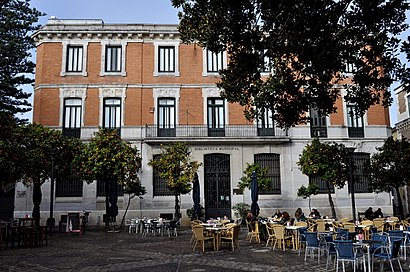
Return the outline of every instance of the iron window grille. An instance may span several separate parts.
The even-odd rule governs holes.
[[[262,153],[260,154],[255,154],[254,157],[254,162],[258,164],[259,166],[263,168],[267,168],[268,170],[267,178],[271,180],[272,182],[272,186],[270,190],[266,191],[259,190],[260,195],[261,194],[270,195],[280,195],[281,193],[281,187],[280,164],[280,156],[279,154],[271,153]]]

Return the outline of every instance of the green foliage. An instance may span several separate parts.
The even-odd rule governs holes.
[[[100,129],[91,140],[88,144],[87,143],[75,159],[77,170],[84,180],[91,182],[94,180],[108,180],[115,179],[117,183],[126,186],[138,180],[138,172],[141,166],[141,159],[137,148],[132,147],[130,144],[122,140],[118,135],[115,130],[104,129]]]
[[[371,156],[370,165],[366,164],[366,171],[370,178],[370,182],[372,189],[379,192],[382,191],[388,191],[390,187],[398,188],[409,184],[410,180],[410,144],[407,139],[403,138],[402,140],[396,140],[391,137],[385,140],[384,146],[376,149],[379,151]]]
[[[300,155],[299,160],[297,163],[302,173],[310,177],[316,177],[337,187],[341,188],[345,185],[349,178],[349,155],[348,151],[344,145],[335,143],[331,144],[324,143],[320,143],[319,139],[315,138],[311,145],[307,145]]]
[[[250,205],[246,203],[242,202],[235,204],[232,208],[234,211],[235,216],[238,218],[242,218],[242,222],[245,222],[247,215],[250,210]]]
[[[305,199],[308,198],[309,210],[310,212],[311,208],[311,196],[313,195],[317,195],[319,192],[319,186],[315,183],[308,183],[310,184],[306,187],[302,185],[298,190],[296,195]]]
[[[268,168],[263,168],[258,164],[257,163],[251,164],[247,163],[247,166],[243,173],[244,173],[244,176],[242,176],[238,184],[239,189],[244,190],[242,189],[249,188],[250,188],[252,181],[252,176],[253,172],[255,172],[258,183],[258,187],[260,191],[268,191],[272,189],[272,182],[271,180],[267,178],[268,170]]]
[[[22,90],[21,85],[34,83],[34,80],[26,75],[34,73],[35,64],[29,59],[30,55],[29,51],[35,47],[34,42],[30,35],[34,31],[38,29],[38,26],[32,25],[38,21],[38,17],[44,14],[31,7],[28,0],[5,0],[0,2],[0,114],[4,113],[13,114],[29,111],[31,106],[28,100],[30,94]]]
[[[336,218],[336,212],[331,194],[331,184],[341,189],[349,179],[349,158],[350,156],[347,148],[342,144],[332,143],[334,144],[321,143],[318,138],[314,138],[311,145],[307,145],[300,155],[299,160],[297,163],[302,173],[310,177],[315,177],[325,182],[327,186],[327,192],[333,218]]]
[[[340,95],[338,90],[331,88],[335,84],[343,85],[346,92],[345,99],[357,104],[362,114],[372,105],[381,102],[385,105],[390,105],[392,100],[388,88],[396,78],[406,79],[398,53],[400,49],[399,34],[408,28],[405,21],[409,5],[407,1],[394,1],[382,0],[366,1],[352,0],[330,1],[314,0],[308,1],[300,0],[296,1],[280,0],[273,1],[257,0],[221,0],[217,1],[199,0],[171,0],[173,6],[179,9],[181,39],[186,43],[194,42],[214,52],[227,51],[229,57],[227,69],[221,71],[221,82],[217,85],[221,88],[223,97],[230,102],[236,102],[245,107],[245,112],[248,119],[254,118],[259,109],[272,109],[275,121],[282,127],[291,127],[308,119],[306,113],[312,104],[327,115],[336,111],[335,101]],[[352,73],[353,84],[347,84],[345,70],[346,64],[353,64],[356,68]],[[262,69],[270,71],[269,76],[261,75]]]
[[[303,185],[298,189],[297,196],[304,198],[304,199],[309,198],[313,195],[317,195],[319,193],[319,189],[318,185],[314,183],[310,183],[308,186],[308,187],[303,186]]]
[[[402,201],[399,191],[399,188],[410,184],[410,144],[407,139],[396,140],[391,137],[389,137],[385,142],[383,146],[377,149],[378,152],[372,155],[369,164],[365,165],[365,170],[370,179],[370,185],[373,190],[377,192],[388,191],[393,187],[397,191],[400,216],[403,220],[404,216]]]
[[[192,220],[196,219],[196,217],[194,217],[194,207],[187,209],[186,212],[187,216]],[[205,216],[205,208],[200,204],[199,203],[200,207],[200,213],[198,217],[199,218],[201,218]]]
[[[147,164],[153,167],[158,173],[160,177],[166,179],[168,187],[178,195],[183,194],[190,192],[191,188],[191,184],[193,180],[194,176],[198,169],[201,163],[195,161],[191,161],[189,148],[185,143],[179,142],[171,145],[163,146],[162,154],[159,160],[152,160]]]

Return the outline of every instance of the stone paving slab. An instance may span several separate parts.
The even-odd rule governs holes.
[[[300,257],[297,251],[291,250],[282,251],[266,248],[264,243],[249,242],[245,240],[247,230],[242,228],[240,238],[240,251],[232,252],[227,245],[223,245],[220,251],[213,251],[211,243],[207,245],[204,254],[198,247],[194,253],[190,242],[191,234],[190,230],[180,230],[178,237],[149,237],[142,238],[140,234],[123,232],[115,233],[108,233],[101,229],[92,229],[82,235],[76,234],[69,235],[61,233],[56,233],[49,237],[49,245],[33,248],[14,248],[0,252],[0,271],[79,271],[83,272],[128,271],[173,272],[177,271],[200,272],[225,271],[223,272],[244,271],[266,272],[273,271],[277,272],[286,271],[326,271],[326,258],[322,257],[321,263],[309,258],[305,264],[303,253]],[[403,262],[404,271],[410,271],[408,267],[409,261]],[[348,271],[353,271],[349,267]]]

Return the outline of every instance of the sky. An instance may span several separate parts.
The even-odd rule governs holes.
[[[178,10],[171,6],[171,0],[31,0],[31,5],[40,11],[47,14],[39,19],[39,23],[42,25],[46,24],[48,19],[52,16],[61,19],[101,19],[106,23],[139,23],[174,24],[178,24],[179,21],[177,16]],[[390,108],[390,118],[392,128],[397,122],[397,108],[395,100]],[[29,112],[20,117],[32,120],[32,112]],[[32,87],[25,86],[25,91],[32,92]],[[398,83],[391,86],[391,91],[398,86]],[[406,32],[401,36],[407,37],[410,33]],[[410,21],[410,14],[408,12],[407,21]],[[33,58],[35,58],[35,52],[33,52]],[[32,104],[32,96],[30,101]],[[394,97],[394,93],[391,95]]]

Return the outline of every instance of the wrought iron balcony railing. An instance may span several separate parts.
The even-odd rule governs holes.
[[[166,137],[186,137],[193,138],[216,137],[248,138],[251,137],[271,137],[280,138],[287,137],[288,135],[287,131],[279,128],[259,128],[255,125],[227,125],[223,127],[215,128],[208,127],[207,125],[178,125],[173,128],[169,128],[169,133],[166,133],[164,128],[160,128],[155,125],[146,125],[145,130],[145,135],[147,138]]]

